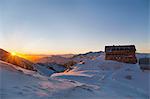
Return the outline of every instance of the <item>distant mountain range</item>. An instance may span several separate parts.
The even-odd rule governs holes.
[[[36,62],[45,57],[58,56],[65,57],[66,58],[70,58],[74,56],[74,54],[65,54],[55,55],[51,55],[37,54],[25,54],[21,55],[22,57],[33,62]]]
[[[67,58],[60,56],[53,56],[55,55],[48,57],[44,57],[39,59],[34,62],[39,63],[51,63],[64,64],[72,60],[70,59],[72,58]]]

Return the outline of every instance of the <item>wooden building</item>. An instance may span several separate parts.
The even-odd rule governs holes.
[[[122,45],[124,46],[120,45],[118,46],[105,46],[105,59],[108,60],[113,60],[121,62],[130,63],[134,64],[137,63],[136,54],[135,56],[136,49],[134,45]]]

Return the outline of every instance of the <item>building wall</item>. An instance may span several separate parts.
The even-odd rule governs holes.
[[[133,64],[137,63],[137,60],[135,55],[135,51],[125,50],[127,51],[118,51],[106,52],[105,59],[108,60],[113,60],[121,62],[129,63],[133,63]]]

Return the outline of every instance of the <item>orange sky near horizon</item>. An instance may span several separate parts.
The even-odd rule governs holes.
[[[94,52],[100,51],[104,51],[104,47],[103,50],[98,49],[100,50],[96,49],[98,50],[93,49],[91,50],[86,49],[78,50],[74,51],[76,50],[69,50],[71,51],[67,50],[69,51],[63,50],[65,51],[62,50],[58,51],[60,50],[55,51],[51,50],[33,50],[35,49],[29,50],[24,50],[16,49],[10,48],[12,49],[6,48],[3,49],[9,51],[7,52],[15,53],[21,56],[32,55],[55,55],[70,54],[81,54],[86,53],[91,51]],[[150,53],[150,49],[146,49],[142,48],[140,49],[136,47],[136,49],[137,51],[135,52],[140,53]]]

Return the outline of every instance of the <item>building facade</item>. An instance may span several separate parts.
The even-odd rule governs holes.
[[[105,60],[113,60],[121,62],[130,63],[134,64],[137,63],[136,54],[135,56],[136,49],[134,45],[122,45],[124,46],[120,45],[118,46],[105,46]]]

